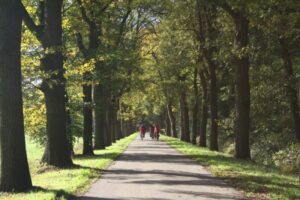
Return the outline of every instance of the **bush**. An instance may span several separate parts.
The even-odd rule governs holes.
[[[283,172],[287,173],[296,172],[300,173],[300,144],[293,144],[289,146],[284,150],[281,150],[274,154],[272,157],[273,160],[275,165]]]

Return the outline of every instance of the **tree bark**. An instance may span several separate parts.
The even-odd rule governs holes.
[[[128,135],[128,122],[127,121],[123,121],[123,125],[122,129],[124,129],[122,131],[125,137],[129,136]]]
[[[115,122],[115,113],[114,106],[112,103],[109,107],[108,113],[109,117],[108,120],[109,118],[108,122],[110,129],[109,131],[111,136],[111,143],[115,143],[116,139],[116,135]]]
[[[84,122],[83,127],[83,155],[93,155],[93,135],[92,137],[93,128],[92,123],[93,125],[92,106],[92,86],[90,85],[84,85],[83,88],[83,100],[84,104],[83,111]]]
[[[279,39],[281,50],[281,54],[283,62],[283,67],[286,75],[287,81],[287,95],[289,100],[292,117],[293,117],[294,125],[296,139],[300,142],[300,121],[299,108],[299,104],[298,106],[299,99],[297,91],[297,85],[295,76],[293,68],[293,65],[289,50],[287,46],[287,43],[285,38],[281,38]]]
[[[111,146],[113,141],[112,140],[112,135],[111,120],[111,115],[110,106],[106,106],[105,121],[106,129],[105,134],[106,144],[104,145],[109,146]]]
[[[45,163],[59,167],[64,167],[72,165],[70,149],[68,143],[66,129],[66,119],[65,90],[65,84],[63,64],[62,45],[62,0],[45,0],[45,25],[42,43],[43,47],[46,51],[44,58],[41,61],[41,65],[42,71],[51,77],[43,81],[43,91],[45,96],[47,123],[47,142],[44,154],[42,160]]]
[[[249,65],[250,65],[248,52],[244,52],[248,46],[249,40],[248,31],[249,33],[249,21],[242,14],[237,12],[232,15],[234,20],[236,32],[235,37],[235,46],[241,51],[242,55],[235,56],[236,68],[235,66],[236,88],[236,121],[235,125],[236,145],[236,152],[235,157],[242,159],[250,159],[249,133],[250,123],[250,96],[249,73]]]
[[[115,122],[116,130],[117,140],[119,140],[123,138],[121,126],[121,120],[119,116],[119,111],[116,111],[115,114]]]
[[[210,79],[210,105],[211,119],[211,123],[210,142],[210,150],[218,151],[219,150],[218,143],[218,121],[217,123],[218,117],[218,94],[217,83],[216,72],[216,68],[215,64],[211,61],[211,56],[209,60],[208,60]]]
[[[176,120],[174,114],[172,110],[172,104],[170,100],[169,99],[167,106],[167,111],[170,122],[171,130],[171,136],[175,138],[179,137],[177,136],[176,125]]]
[[[21,74],[20,48],[21,40],[22,18],[20,8],[21,1],[17,0],[4,0],[0,2],[0,191],[24,191],[30,189],[32,186],[27,159],[25,144],[22,101]]]
[[[171,124],[168,114],[167,109],[167,105],[165,111],[163,114],[163,116],[165,124],[165,131],[167,136],[171,136]]]
[[[119,109],[118,118],[119,124],[120,134],[121,138],[124,138],[126,136],[125,131],[125,126],[124,128],[125,122],[122,116],[123,110],[122,102],[121,104],[119,101]]]
[[[197,80],[198,75],[198,71],[195,67],[194,74],[193,86],[194,88],[194,99],[193,116],[192,133],[192,143],[195,144],[197,143],[196,140],[198,133],[198,119],[199,101],[199,96]]]
[[[208,109],[208,101],[207,82],[204,73],[201,71],[199,74],[200,79],[201,83],[202,91],[202,103],[201,116],[200,133],[200,138],[199,145],[202,147],[207,147],[207,143],[206,139],[207,133],[207,127]]]
[[[180,95],[180,108],[181,114],[180,112],[181,120],[181,140],[183,141],[190,142],[189,124],[189,111],[186,98],[186,92],[183,90]]]
[[[106,145],[105,137],[106,127],[105,121],[106,119],[106,112],[105,108],[106,102],[106,97],[104,91],[103,86],[96,84],[93,88],[93,101],[95,105],[94,111],[93,116],[94,114],[94,133],[95,131],[94,148],[97,149],[105,149]]]

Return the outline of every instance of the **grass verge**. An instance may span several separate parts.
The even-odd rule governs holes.
[[[96,150],[94,156],[75,156],[73,160],[75,167],[66,169],[60,169],[44,166],[40,166],[39,163],[43,150],[43,149],[30,142],[27,145],[27,149],[28,157],[32,179],[35,189],[26,193],[0,193],[0,199],[9,200],[39,200],[62,199],[67,199],[86,190],[95,179],[99,178],[102,170],[107,168],[128,146],[136,137],[138,134],[134,134],[126,138],[120,140],[104,150]]]
[[[221,178],[237,189],[245,192],[246,196],[251,199],[260,200],[300,200],[300,180],[299,176],[282,174],[276,169],[257,164],[253,162],[240,160],[234,158],[230,155],[222,153],[210,151],[205,148],[201,148],[195,145],[183,142],[178,139],[164,136],[160,138],[174,148],[205,166],[216,176]]]

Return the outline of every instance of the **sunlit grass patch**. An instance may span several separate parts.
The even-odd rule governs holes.
[[[269,199],[274,200],[293,200],[300,199],[300,182],[299,175],[288,175],[280,173],[279,170],[254,163],[254,162],[235,159],[230,155],[222,153],[210,151],[205,148],[201,148],[195,145],[190,144],[171,137],[163,136],[160,138],[176,149],[192,158],[208,168],[213,174],[223,179],[231,185],[240,190],[244,191],[248,197],[257,200]]]
[[[87,189],[93,181],[101,176],[101,172],[109,166],[128,146],[138,135],[134,134],[126,138],[120,140],[104,150],[98,150],[94,151],[95,155],[93,156],[75,156],[73,160],[74,164],[74,167],[65,169],[59,169],[52,167],[45,169],[45,166],[40,165],[40,161],[43,149],[30,142],[27,145],[28,158],[33,182],[35,189],[26,193],[0,193],[0,199],[11,200],[39,200],[62,199],[66,199],[75,195],[81,193]]]

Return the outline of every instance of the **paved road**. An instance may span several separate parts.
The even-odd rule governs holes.
[[[122,155],[104,173],[100,180],[93,184],[89,190],[84,196],[79,199],[84,200],[174,200],[197,200],[214,200],[218,199],[227,200],[239,200],[244,199],[241,194],[227,185],[222,181],[214,177],[201,166],[194,161],[186,157],[170,147],[166,143],[159,141],[152,141],[147,135],[144,141],[136,139]]]

